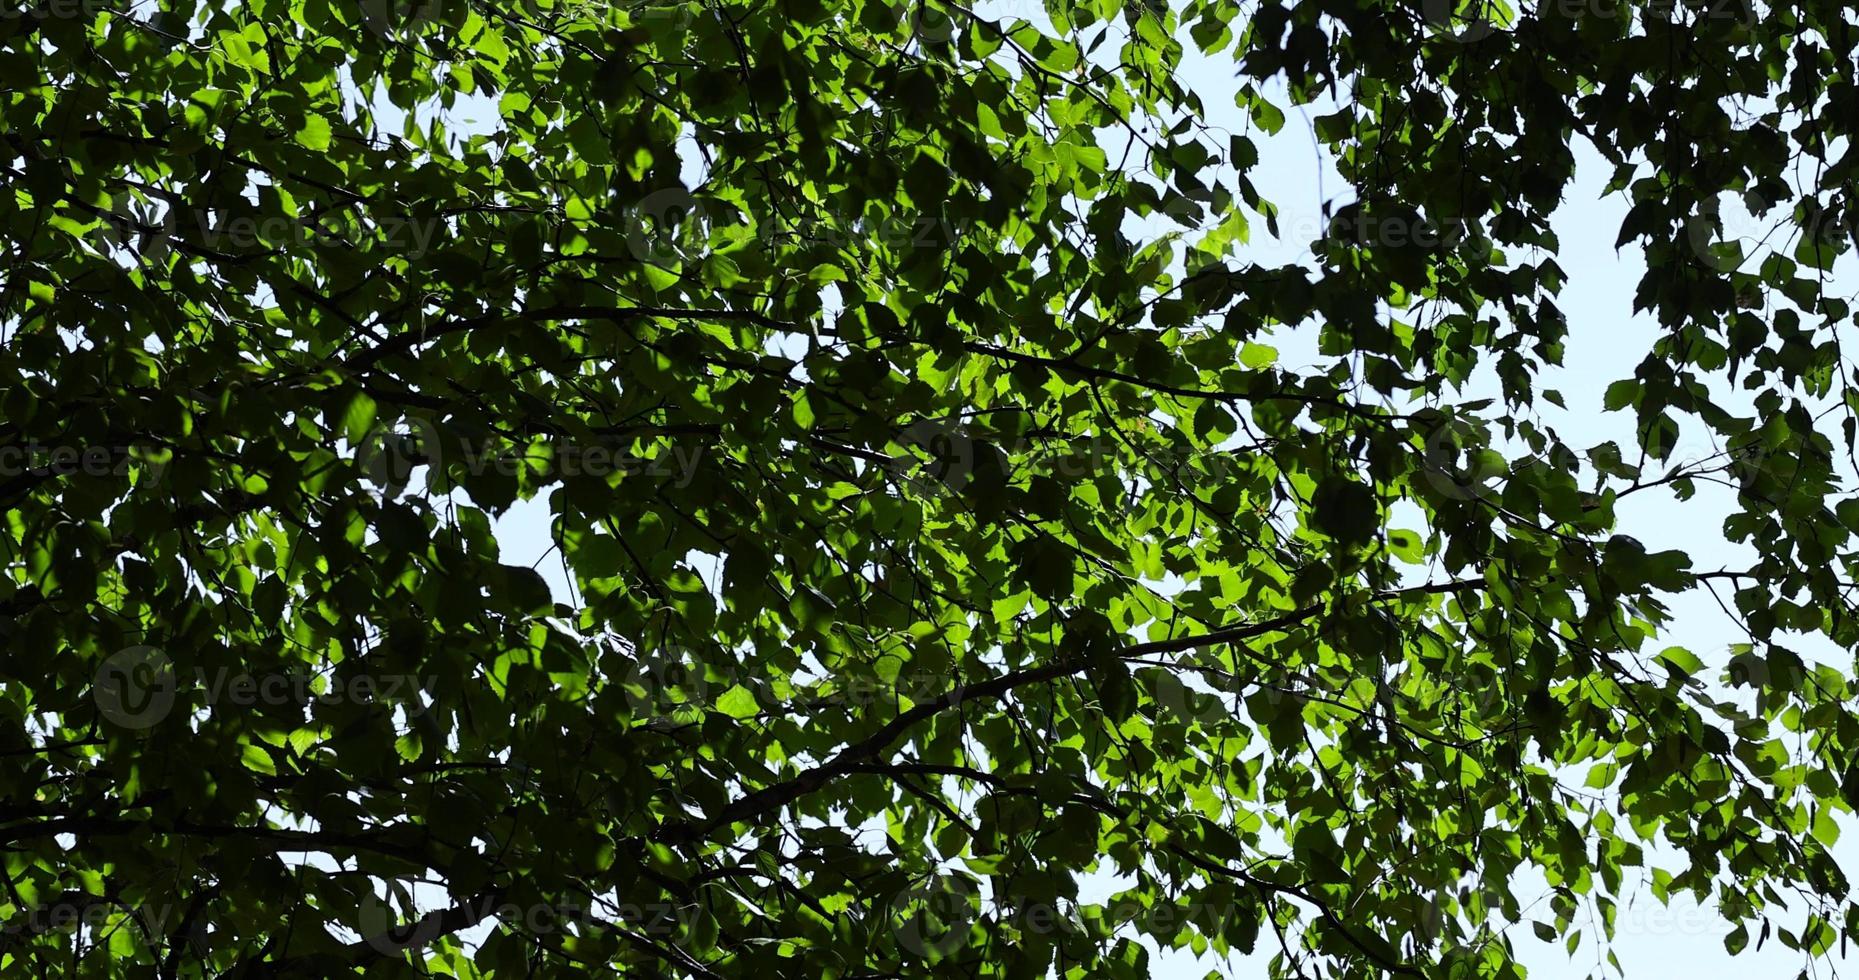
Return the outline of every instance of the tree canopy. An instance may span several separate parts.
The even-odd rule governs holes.
[[[1708,900],[1735,924],[1729,951],[1768,942],[1833,955],[1859,928],[1831,843],[1859,795],[1855,672],[1800,653],[1804,635],[1852,648],[1855,401],[1832,265],[1848,248],[1859,66],[1844,3],[1407,0],[1051,0],[966,6],[953,0],[258,0],[229,4],[7,0],[0,22],[0,562],[1,972],[106,977],[1143,977],[1156,947],[1268,956],[1275,976],[1517,977],[1510,922],[1560,943],[1602,945],[1631,882]],[[1604,408],[1631,416],[1637,443],[1586,446],[1557,434],[1546,383],[1571,339],[1552,219],[1575,175],[1577,145],[1592,147],[1630,207],[1618,243],[1646,263],[1633,308],[1660,326],[1650,350],[1621,350]],[[1257,186],[1263,143],[1313,139],[1348,185],[1305,259],[1261,261],[1281,213]],[[1723,494],[1732,514],[1696,532],[1749,548],[1749,566],[1715,569],[1639,544],[1615,508],[1635,493]],[[1748,632],[1726,656],[1664,644],[1675,596],[1715,594]],[[547,508],[551,574],[504,558],[495,522],[523,501]],[[1211,58],[1240,94],[1213,103],[1182,76],[1186,58]],[[1760,245],[1725,232],[1726,205],[1777,229]],[[1541,877],[1549,900],[1521,910],[1507,882]],[[483,106],[487,131],[455,133],[447,108]],[[1717,455],[1675,460],[1680,431],[1705,434]]]

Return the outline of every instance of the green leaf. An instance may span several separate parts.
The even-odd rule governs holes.
[[[1373,491],[1365,485],[1340,477],[1328,477],[1318,487],[1312,498],[1311,522],[1314,528],[1345,544],[1362,544],[1372,539],[1380,525],[1379,509]]]
[[[1623,379],[1611,383],[1606,390],[1604,398],[1604,406],[1607,411],[1616,411],[1638,403],[1642,389],[1637,381]]]
[[[327,151],[331,145],[333,129],[329,120],[317,115],[308,115],[303,119],[303,124],[294,134],[298,143],[312,151]]]
[[[361,445],[370,435],[376,422],[378,406],[374,399],[364,392],[355,392],[349,400],[342,418],[342,429],[345,439],[352,445]]]
[[[1703,672],[1703,664],[1693,653],[1681,647],[1668,647],[1659,654],[1657,659],[1682,677],[1696,676]]]
[[[742,719],[753,717],[760,712],[760,708],[752,692],[737,684],[725,692],[715,702],[715,709],[731,718]]]

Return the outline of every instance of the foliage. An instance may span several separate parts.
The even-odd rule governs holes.
[[[1815,418],[1830,405],[1850,454],[1855,416],[1837,332],[1853,310],[1826,288],[1853,182],[1854,41],[1842,5],[1484,3],[1053,0],[1002,18],[946,0],[175,2],[129,11],[55,0],[0,17],[3,269],[0,799],[6,882],[0,966],[9,976],[1146,976],[1155,943],[1269,955],[1280,975],[1512,977],[1513,875],[1541,874],[1554,895],[1528,917],[1570,949],[1649,863],[1656,893],[1707,895],[1753,940],[1826,952],[1856,927],[1829,844],[1855,796],[1853,680],[1786,647],[1799,632],[1858,641],[1847,579],[1859,518]],[[1550,219],[1573,175],[1572,139],[1598,147],[1633,206],[1620,237],[1647,258],[1637,303],[1664,331],[1606,406],[1636,416],[1639,446],[1566,446],[1535,409],[1568,336]],[[1260,264],[1246,246],[1279,217],[1248,176],[1295,103],[1341,169],[1353,199],[1311,263]],[[1751,568],[1708,572],[1616,531],[1616,501],[1657,485],[1686,497],[1706,478],[1735,487],[1726,536],[1760,555]],[[1729,664],[1658,647],[1672,594],[1727,587],[1752,637]],[[501,557],[493,522],[524,500],[546,507],[566,590]],[[1790,244],[1753,262],[1720,236],[1720,196],[1778,219]],[[1239,74],[1239,105],[1207,105],[1177,77],[1190,47]],[[459,137],[433,111],[471,97],[496,107],[493,133]],[[1708,430],[1725,454],[1669,470],[1680,424]],[[1319,365],[1281,366],[1271,335],[1316,337]],[[1754,394],[1753,416],[1719,406],[1729,382]],[[1476,370],[1499,379],[1496,403],[1464,395]],[[1088,871],[1121,876],[1111,898],[1080,891]],[[1477,234],[1365,235],[1391,222]]]

